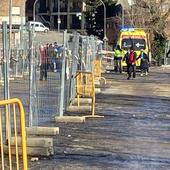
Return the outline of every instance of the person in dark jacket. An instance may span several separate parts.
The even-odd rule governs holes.
[[[43,77],[46,81],[47,80],[47,76],[48,62],[47,50],[46,47],[41,46],[39,50],[40,52],[40,81],[44,80],[43,79]]]
[[[126,79],[130,80],[132,75],[132,71],[133,73],[133,78],[137,77],[136,76],[136,53],[133,49],[132,46],[130,50],[128,50],[128,51],[125,55],[124,60],[126,61],[127,67],[128,78]]]
[[[141,59],[140,70],[141,68],[141,76],[146,75],[148,75],[149,69],[149,59],[148,55],[143,51],[145,50],[141,50],[139,57],[138,56],[137,60],[140,59]]]
[[[125,61],[128,66],[128,60],[130,52],[130,49],[128,49],[126,54],[125,55],[123,59],[123,61]]]

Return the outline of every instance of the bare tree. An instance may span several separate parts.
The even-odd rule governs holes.
[[[170,15],[170,4],[169,0],[136,0],[136,4],[132,6],[131,10],[130,10],[127,12],[132,25],[136,27],[142,27],[148,30],[153,33],[159,34],[166,37],[166,34],[165,29],[167,25],[168,20],[167,20]]]

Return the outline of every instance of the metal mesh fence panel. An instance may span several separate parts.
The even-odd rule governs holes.
[[[70,41],[71,55],[72,53],[71,58],[71,62],[70,69],[71,67],[70,71],[71,73],[70,82],[70,101],[73,100],[74,100],[75,96],[75,80],[76,72],[78,68],[79,58],[79,36],[81,36],[77,33],[76,32],[73,36],[73,38],[71,42]]]
[[[65,40],[63,45],[59,45],[49,40],[49,44],[42,44],[38,39],[34,32],[30,31],[29,35],[27,34],[21,37],[22,41],[21,44],[18,44],[11,49],[10,64],[9,72],[10,74],[10,98],[16,97],[22,100],[25,109],[26,115],[26,121],[27,125],[32,126],[44,125],[49,122],[53,120],[55,116],[59,116],[63,110],[67,108],[77,95],[75,89],[76,84],[75,79],[77,71],[93,71],[93,61],[95,60],[97,53],[97,41],[95,37],[81,36],[77,33],[70,35],[65,32],[63,36]],[[3,78],[4,64],[0,62],[0,79],[3,83]],[[0,50],[0,61],[3,61],[3,54]],[[64,86],[62,86],[62,79],[64,76]],[[64,88],[64,94],[61,93]],[[0,88],[3,90],[2,85]],[[0,96],[3,96],[2,92]]]
[[[36,57],[33,58],[37,61],[32,62],[34,63],[34,68],[32,71],[34,75],[35,73],[35,77],[32,82],[34,85],[32,90],[36,89],[34,94],[35,96],[35,102],[33,98],[33,102],[37,103],[34,110],[35,110],[35,114],[33,116],[32,121],[37,120],[34,124],[35,125],[42,125],[48,122],[53,120],[55,115],[59,115],[60,96],[61,86],[61,78],[60,80],[61,74],[62,53],[63,50],[61,45],[60,47],[57,46],[41,44],[41,46],[36,46]]]
[[[165,48],[164,61],[164,63],[165,65],[169,65],[170,63],[170,41],[167,41]]]
[[[65,45],[67,50],[66,51],[66,71],[65,69],[66,74],[65,87],[65,108],[75,99],[76,95],[75,89],[76,89],[75,79],[76,77],[77,71],[87,71],[92,72],[93,70],[93,62],[96,58],[98,49],[97,44],[97,39],[93,36],[90,37],[86,36],[80,36],[79,34],[75,34],[71,37],[67,36],[67,44]]]
[[[70,42],[72,38],[72,36],[68,35],[66,31],[64,34],[64,49],[65,47],[64,55],[65,59],[64,60],[65,64],[65,68],[64,69],[66,70],[61,70],[65,72],[64,79],[64,92],[63,111],[69,106],[71,99],[70,94],[71,96],[70,90],[71,88],[70,87],[72,74],[71,76],[71,69],[72,59],[70,47],[71,47],[71,42]],[[61,98],[60,99],[61,101]],[[61,116],[61,113],[60,114]]]
[[[0,83],[2,86],[3,82],[3,52],[1,48],[0,53]]]
[[[60,92],[61,86],[60,88],[61,82],[61,78],[60,80],[61,73],[61,69],[56,70],[58,71],[48,69],[47,75],[47,79],[45,80],[39,80],[40,78],[40,66],[38,66],[36,71],[37,75],[36,81],[37,87],[37,93],[38,111],[38,116],[39,124],[41,124],[45,121],[49,121],[54,118],[55,115],[59,114]],[[56,62],[57,65],[61,65],[61,61],[58,57],[58,59]]]
[[[22,100],[26,113],[26,120],[27,125],[33,126],[42,125],[49,121],[53,119],[56,114],[59,114],[59,103],[60,85],[61,63],[61,57],[60,53],[62,52],[61,48],[58,48],[59,51],[55,55],[48,55],[47,72],[47,79],[40,82],[40,75],[42,70],[41,67],[42,66],[40,53],[39,44],[34,43],[34,36],[32,32],[29,36],[27,34],[27,39],[30,39],[30,42],[24,41],[21,45],[11,49],[10,64],[9,70],[10,74],[10,98],[16,97]],[[1,80],[3,80],[3,69],[4,65],[2,61],[0,73]],[[3,57],[2,52],[0,54],[1,59]],[[3,92],[3,85],[0,90]],[[1,98],[3,98],[3,93],[1,93]],[[29,37],[32,36],[32,39]],[[46,44],[42,44],[43,46]],[[53,47],[53,51],[55,50]],[[27,44],[30,43],[30,45]]]

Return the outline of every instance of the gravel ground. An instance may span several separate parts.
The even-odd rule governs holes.
[[[170,69],[160,67],[158,68],[152,68],[149,77],[141,77],[138,75],[136,79],[128,81],[125,74],[121,75],[113,73],[109,73],[104,75],[107,79],[107,86],[103,86],[102,91],[97,97],[96,112],[100,115],[104,115],[104,118],[87,120],[85,124],[53,124],[60,127],[60,135],[54,138],[55,154],[52,158],[43,158],[39,161],[31,164],[29,166],[31,170],[45,169],[52,170],[123,170],[170,170],[170,97],[170,89],[169,85],[170,81]]]
[[[132,80],[126,80],[126,74],[121,75],[114,73],[107,73],[103,75],[107,80],[107,85],[102,87],[102,92],[96,95],[96,114],[105,116],[104,118],[92,119],[88,119],[84,124],[57,124],[53,122],[47,122],[47,126],[60,126],[60,135],[54,137],[54,143],[55,155],[49,158],[40,158],[40,160],[36,162],[29,162],[29,169],[32,170],[110,170],[170,170],[170,90],[170,68],[166,67],[151,68],[149,76],[140,78],[139,73],[136,79]],[[65,113],[65,115],[70,114],[75,116],[75,113]]]

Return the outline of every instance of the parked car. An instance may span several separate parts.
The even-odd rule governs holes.
[[[40,22],[33,21],[29,21],[27,24],[28,28],[30,26],[34,28],[35,32],[48,32],[49,30],[49,28],[45,26]]]

